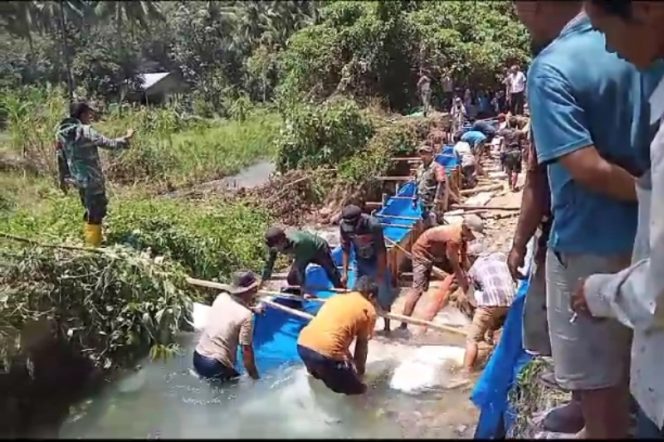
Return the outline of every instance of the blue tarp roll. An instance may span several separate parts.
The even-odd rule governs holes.
[[[471,400],[481,411],[480,417],[475,434],[475,439],[502,439],[512,423],[512,414],[508,409],[508,394],[521,370],[532,357],[523,349],[522,340],[522,324],[524,301],[529,284],[527,280],[520,283],[515,300],[509,310],[500,340],[487,364],[472,393]]]

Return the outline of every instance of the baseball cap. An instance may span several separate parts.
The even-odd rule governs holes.
[[[265,235],[265,240],[268,246],[268,247],[272,247],[276,244],[282,239],[285,238],[285,233],[282,228],[275,226],[271,226],[267,231]]]
[[[477,234],[483,235],[484,226],[483,222],[481,218],[475,215],[470,215],[463,218],[463,225],[467,227],[473,233],[473,237]]]
[[[418,153],[420,152],[433,153],[434,151],[433,147],[427,144],[423,144],[418,147]]]
[[[342,209],[342,219],[345,221],[353,221],[357,220],[360,216],[362,212],[360,208],[355,205],[351,204],[349,205],[348,205]]]

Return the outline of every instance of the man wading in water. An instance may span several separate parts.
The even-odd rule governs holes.
[[[368,276],[363,276],[358,281],[353,292],[331,296],[322,306],[314,318],[301,331],[298,339],[297,350],[306,367],[309,374],[323,382],[332,391],[349,395],[363,394],[367,389],[361,378],[364,374],[368,352],[368,341],[372,337],[377,315],[375,305],[379,287]],[[355,339],[355,351],[351,356],[350,347]]]
[[[254,379],[260,378],[255,363],[253,344],[254,318],[254,312],[262,312],[261,306],[254,308],[250,307],[258,290],[259,283],[255,275],[251,272],[236,272],[233,276],[233,280],[231,288],[228,292],[219,294],[211,307],[207,322],[193,355],[193,365],[196,372],[202,377],[211,380],[224,381],[240,376],[235,369],[236,357],[240,345],[244,366],[249,376]]]

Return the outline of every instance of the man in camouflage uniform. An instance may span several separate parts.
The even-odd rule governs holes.
[[[449,193],[448,184],[444,167],[434,160],[434,148],[428,144],[424,144],[418,148],[418,152],[422,161],[416,172],[416,178],[417,190],[416,195],[413,200],[413,207],[417,207],[418,203],[421,208],[424,227],[428,228],[443,222],[442,214],[444,209],[447,205],[447,201]]]
[[[58,127],[56,136],[58,144],[62,147],[61,152],[64,156],[74,184],[78,189],[81,201],[85,208],[84,221],[84,237],[87,245],[95,247],[100,246],[102,239],[101,224],[107,210],[107,199],[105,193],[105,184],[101,166],[98,148],[117,149],[128,148],[130,139],[133,135],[133,130],[129,129],[124,137],[113,139],[106,138],[90,126],[94,111],[86,102],[71,104],[70,117],[63,120]]]

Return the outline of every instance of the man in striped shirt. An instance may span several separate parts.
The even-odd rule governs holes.
[[[510,306],[514,299],[515,287],[508,268],[505,255],[501,253],[490,253],[480,254],[480,245],[476,244],[468,248],[468,258],[473,263],[467,275],[475,288],[475,300],[476,308],[473,319],[467,338],[464,360],[464,367],[468,372],[472,371],[476,361],[478,352],[478,343],[482,341],[493,343],[493,334],[502,326]],[[484,336],[488,334],[488,339]]]

